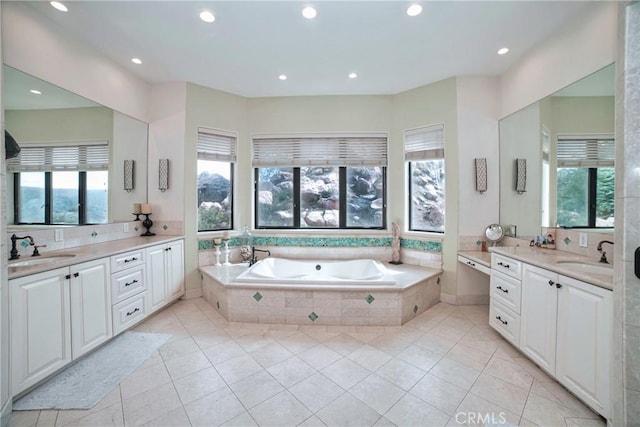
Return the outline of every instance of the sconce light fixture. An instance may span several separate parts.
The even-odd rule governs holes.
[[[124,188],[127,192],[131,192],[134,188],[134,160],[124,160]]]
[[[476,158],[475,161],[476,186],[476,190],[482,194],[487,190],[487,158]]]
[[[159,162],[159,187],[158,187],[160,191],[165,192],[169,187],[169,159],[160,159]]]
[[[518,194],[523,194],[526,190],[526,159],[516,159],[516,178],[515,189]]]

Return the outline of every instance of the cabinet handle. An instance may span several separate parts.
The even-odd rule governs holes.
[[[136,312],[140,311],[140,309],[136,307],[133,311],[129,312],[126,313],[126,316],[130,316],[134,314]]]
[[[549,280],[548,283],[551,287],[552,286],[556,283],[551,280]]]
[[[497,286],[497,290],[498,289],[504,292],[504,293],[508,293],[509,292],[508,289],[505,289],[500,286]]]
[[[558,288],[558,289],[562,287],[563,286],[559,283],[556,283],[556,288]]]
[[[73,275],[73,277],[77,277],[75,278],[79,277],[80,273],[79,275],[79,272],[75,272]]]
[[[506,268],[510,268],[510,265],[509,264],[505,264],[501,262],[498,262],[498,265],[503,267]]]
[[[67,280],[70,280],[71,279],[71,275],[69,274],[65,276],[66,281]]]
[[[124,286],[127,287],[136,283],[138,283],[137,279],[135,279],[131,282],[127,283],[126,282]]]
[[[506,325],[509,323],[506,321],[501,319],[501,316],[496,316],[496,319],[500,321],[502,324]]]
[[[164,251],[169,251],[173,248],[169,247],[164,249],[166,250]]]
[[[470,261],[467,261],[467,264],[474,267],[476,266],[476,264]]]
[[[129,259],[125,259],[124,262],[125,263],[134,262],[132,261],[137,261],[138,259],[137,257],[133,257]]]

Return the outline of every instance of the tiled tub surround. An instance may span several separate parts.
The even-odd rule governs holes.
[[[390,265],[385,266],[391,276],[396,281],[396,285],[359,285],[317,284],[245,283],[235,282],[236,277],[247,269],[246,264],[230,266],[201,266],[203,297],[208,302],[229,321],[286,324],[400,326],[440,301],[440,278],[441,270],[405,265],[396,266]]]

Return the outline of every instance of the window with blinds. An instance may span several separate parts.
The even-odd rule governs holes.
[[[233,179],[234,165],[237,160],[237,133],[201,127],[199,126],[197,140],[197,187],[198,231],[206,231],[227,230],[233,228]]]
[[[581,167],[586,168],[613,167],[615,160],[615,141],[613,135],[585,136],[568,136],[558,136],[557,145],[557,157],[558,167]]]
[[[20,153],[17,157],[7,160],[7,172],[39,172],[62,171],[85,171],[108,170],[109,166],[109,147],[107,141],[93,141],[89,142],[57,143],[53,145],[22,143]]]
[[[445,151],[444,124],[434,124],[404,131],[404,156],[408,171],[409,209],[409,230],[415,231],[443,233],[445,229]]]

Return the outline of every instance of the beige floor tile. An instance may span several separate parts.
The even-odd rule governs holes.
[[[365,369],[349,359],[343,358],[323,369],[321,372],[330,379],[346,390],[350,388],[371,374],[369,370]]]
[[[561,405],[569,409],[574,417],[581,418],[597,418],[600,416],[596,414],[579,400],[572,394],[557,382],[543,382],[535,380],[531,388],[531,393],[538,395]]]
[[[174,387],[172,384],[166,384],[123,400],[124,419],[126,425],[138,425],[146,423],[167,413],[183,405],[182,404]]]
[[[292,353],[283,346],[275,341],[264,346],[249,353],[252,358],[264,368],[268,368],[287,359],[292,356]]]
[[[261,333],[254,332],[249,334],[243,335],[234,339],[245,351],[250,352],[260,348],[264,346],[275,342],[272,338],[268,337]]]
[[[183,404],[186,404],[196,400],[222,388],[226,387],[226,384],[215,369],[215,368],[211,367],[181,378],[173,383]]]
[[[257,426],[255,421],[249,413],[249,412],[245,411],[225,423],[221,424],[221,426],[228,427],[248,427]]]
[[[64,410],[58,411],[56,425],[62,425],[67,424],[79,418],[81,418],[104,409],[117,403],[121,404],[121,390],[120,386],[116,386],[113,390],[106,395],[96,406],[87,410]]]
[[[173,358],[165,362],[166,367],[171,377],[174,381],[185,376],[212,366],[210,362],[207,358],[200,350],[196,352],[174,358]]]
[[[230,387],[245,408],[249,409],[261,403],[283,391],[284,389],[280,383],[264,370],[262,370],[242,380],[230,385]]]
[[[375,424],[380,418],[380,414],[349,393],[345,393],[316,413],[316,416],[328,426],[339,426],[343,427],[354,426],[369,426]]]
[[[556,381],[531,361],[524,357],[515,357],[510,359],[525,370],[528,373],[537,381],[542,382],[554,382]]]
[[[191,353],[199,351],[199,348],[193,339],[189,336],[180,340],[171,341],[160,348],[160,352],[165,362],[171,359]]]
[[[473,347],[458,343],[446,354],[446,357],[450,359],[474,368],[481,371],[483,370],[491,358],[491,355],[478,350]]]
[[[317,373],[301,381],[288,389],[288,391],[307,407],[311,412],[315,413],[345,392],[346,391],[322,374]]]
[[[205,427],[212,426],[217,426],[231,420],[246,411],[240,402],[229,388],[226,387],[209,394],[202,398],[185,405],[185,410],[190,421],[194,427],[199,426]]]
[[[9,422],[9,426],[14,427],[27,427],[36,426],[40,414],[40,410],[35,410],[31,411],[13,411],[11,418]]]
[[[247,354],[246,354],[228,360],[219,364],[215,365],[216,370],[220,374],[227,384],[232,384],[245,378],[262,370],[262,367]]]
[[[318,341],[306,334],[299,331],[298,333],[279,339],[278,342],[294,354],[299,353],[313,346],[318,344]]]
[[[385,417],[381,417],[374,425],[374,427],[399,427]]]
[[[422,400],[408,393],[389,410],[385,415],[388,420],[399,426],[445,426],[450,418],[447,414],[428,404]]]
[[[316,373],[317,371],[306,363],[296,356],[293,356],[281,362],[266,369],[267,371],[279,381],[284,387],[289,387]]]
[[[482,374],[477,380],[471,389],[471,392],[507,410],[516,414],[521,415],[523,410],[529,393],[529,389],[524,389],[505,381],[491,376],[487,374]]]
[[[427,372],[396,358],[393,358],[376,370],[375,373],[391,382],[402,389],[406,391],[412,388]]]
[[[406,394],[406,392],[385,379],[375,374],[372,374],[356,385],[349,390],[351,394],[375,410],[381,415],[385,413],[398,401]]]
[[[302,352],[298,353],[298,357],[315,369],[319,370],[344,357],[339,353],[322,344],[318,344]]]
[[[565,422],[567,427],[604,427],[607,425],[606,421],[602,418],[597,419],[575,418],[565,418]]]
[[[212,346],[217,345],[228,343],[232,341],[232,338],[228,335],[221,329],[214,329],[198,333],[193,336],[193,338],[196,343],[201,349],[205,349]]]
[[[518,426],[521,417],[517,414],[510,412],[505,409],[486,400],[470,392],[458,407],[454,416],[455,420],[471,426],[483,425]],[[545,427],[555,427],[555,425],[545,425]]]
[[[522,388],[528,389],[533,382],[533,376],[526,371],[513,361],[502,358],[495,355],[488,363],[483,372],[511,383]]]
[[[456,409],[467,394],[467,390],[461,388],[433,375],[426,374],[409,392],[413,395],[423,400],[443,412],[449,415],[453,415]]]
[[[41,410],[36,424],[37,427],[52,427],[56,425],[57,416],[58,414],[58,410]]]
[[[443,355],[447,353],[458,341],[461,337],[456,338],[456,337],[451,338],[449,337],[438,335],[433,330],[426,333],[420,338],[413,343],[425,349],[437,354]]]
[[[324,340],[324,344],[335,351],[345,356],[359,349],[364,346],[363,342],[357,339],[352,336],[345,333],[342,333],[338,335],[325,341]]]
[[[170,411],[162,416],[152,420],[142,426],[149,427],[186,427],[191,426],[191,424],[184,408],[182,406]]]
[[[425,371],[429,371],[441,359],[441,355],[430,351],[416,345],[411,345],[395,357]]]
[[[391,360],[392,356],[376,348],[369,345],[365,345],[346,357],[357,363],[361,366],[371,371],[374,371],[387,362]]]
[[[312,416],[308,418],[299,424],[298,425],[297,427],[324,427],[327,425],[321,421],[317,416],[313,415]]]
[[[122,404],[117,403],[106,408],[79,419],[74,420],[64,426],[78,426],[82,427],[87,426],[124,426],[123,409]]]
[[[255,407],[249,411],[251,415],[258,425],[265,427],[270,426],[278,427],[287,426],[293,426],[298,424],[309,418],[312,414],[308,409],[289,392],[284,391]]]
[[[565,418],[571,418],[573,414],[569,409],[559,404],[532,393],[529,396],[522,415],[526,419],[540,426],[550,426],[565,425]]]
[[[445,357],[438,362],[429,372],[429,373],[438,377],[450,383],[458,386],[464,389],[469,390],[480,374],[480,371],[452,360]]]
[[[138,369],[126,378],[120,383],[120,388],[123,400],[131,397],[171,382],[171,378],[164,364],[157,364],[143,369]]]
[[[230,359],[246,354],[246,352],[234,341],[227,342],[208,347],[202,350],[203,354],[207,357],[212,364],[216,365],[224,362]]]
[[[373,340],[369,342],[369,345],[388,354],[395,356],[401,352],[411,344],[411,342],[397,336],[392,333],[388,333],[377,337]]]

